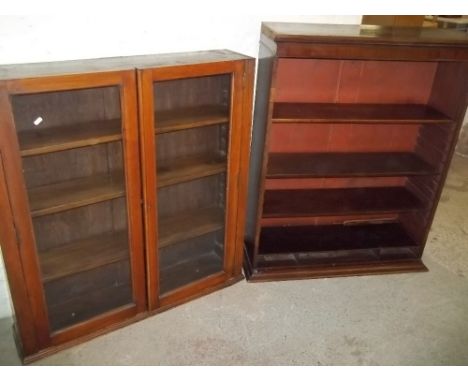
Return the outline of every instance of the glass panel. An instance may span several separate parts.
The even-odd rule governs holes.
[[[126,193],[124,179],[122,136],[120,113],[120,98],[118,86],[89,89],[53,92],[12,96],[12,103],[22,158],[25,183],[27,188],[50,325],[54,332],[132,302],[132,296],[127,225]]]
[[[229,134],[231,74],[156,82],[154,86],[155,100],[155,130],[157,146],[157,166],[159,250],[160,294],[165,294],[183,286],[223,270],[224,256],[224,234],[226,199],[226,181],[228,138]]]

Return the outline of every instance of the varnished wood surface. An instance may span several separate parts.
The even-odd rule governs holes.
[[[216,105],[206,105],[204,106],[190,107],[173,110],[163,111],[156,112],[155,123],[155,130],[157,134],[165,133],[192,128],[207,126],[225,123],[229,122],[229,115],[228,111],[225,107]]]
[[[262,32],[273,40],[284,42],[306,42],[310,43],[317,42],[350,43],[371,44],[386,43],[394,45],[402,44],[423,45],[435,45],[440,44],[444,46],[449,45],[462,46],[468,48],[468,38],[464,32],[447,29],[408,27],[393,27],[369,25],[320,24],[302,23],[272,22],[264,22],[262,25]]]
[[[57,76],[62,76],[74,74],[96,73],[113,71],[130,70],[148,68],[152,68],[213,63],[225,61],[233,61],[245,59],[250,57],[227,50],[210,50],[206,51],[187,52],[151,55],[129,56],[79,60],[56,62],[6,65],[0,66],[0,80],[8,80],[34,77]]]
[[[120,232],[108,233],[77,241],[39,253],[39,257],[41,265],[42,275],[43,282],[47,282],[96,268],[105,265],[124,260],[129,259],[129,254],[127,232],[121,230]]]
[[[158,174],[157,183],[158,187],[164,187],[179,183],[217,174],[225,172],[227,168],[226,159],[218,155],[197,155],[195,156],[187,157],[174,160],[168,166],[162,166],[158,168]]]
[[[32,188],[28,191],[32,216],[37,217],[55,213],[67,210],[121,197],[125,195],[125,190],[123,180],[123,174],[120,172],[116,172],[110,175],[105,174],[76,179],[59,183]]]
[[[121,140],[122,139],[121,128],[121,120],[108,120],[106,121],[96,121],[63,127],[53,127],[45,129],[27,130],[19,133],[18,136],[20,147],[20,152],[23,157],[54,152],[76,148]]]
[[[415,210],[424,208],[423,203],[414,195],[403,187],[378,187],[374,188],[343,188],[327,189],[266,190],[264,201],[263,217],[283,217],[306,216],[345,215],[363,213],[386,213]]]
[[[424,175],[435,174],[435,169],[430,165],[416,155],[411,153],[388,152],[388,153],[283,153],[271,153],[269,156],[267,177],[272,179],[289,178],[328,177],[392,176]]]
[[[453,122],[450,118],[431,107],[423,105],[403,104],[338,104],[316,103],[274,103],[272,120],[273,122],[290,123],[439,123],[437,124]]]
[[[222,229],[224,225],[224,211],[216,207],[209,208],[190,211],[184,214],[179,214],[175,216],[160,219],[159,224],[159,249],[178,242],[190,239],[215,231]]]

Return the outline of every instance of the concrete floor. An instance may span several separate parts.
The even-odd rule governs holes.
[[[413,274],[342,278],[253,284],[242,282],[226,289],[36,362],[41,365],[318,365],[468,365],[468,159],[455,157],[423,259],[431,272]],[[19,364],[12,339],[9,319],[0,323],[0,364]]]

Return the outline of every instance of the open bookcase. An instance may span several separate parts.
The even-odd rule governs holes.
[[[421,258],[467,103],[468,77],[468,37],[454,32],[409,28],[397,29],[372,27],[266,23],[262,29],[251,161],[245,267],[247,276],[251,281],[413,271],[426,270]]]
[[[27,363],[58,350],[228,285],[242,278],[243,233],[245,218],[239,211],[245,208],[251,116],[253,59],[230,51],[201,52],[103,59],[0,67],[0,204],[2,215],[0,238],[15,311],[15,325],[21,355]]]

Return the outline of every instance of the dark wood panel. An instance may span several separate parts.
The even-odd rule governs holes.
[[[290,123],[396,123],[444,123],[453,122],[450,118],[430,106],[411,104],[360,104],[292,103],[274,103],[272,120],[273,122]]]
[[[122,173],[118,172],[111,175],[96,175],[84,178],[76,179],[55,184],[42,186],[30,189],[28,193],[29,197],[32,217],[36,217],[59,212],[71,209],[121,197],[125,195],[125,191]]]
[[[383,224],[346,225],[302,226],[264,227],[261,231],[259,249],[259,254],[273,254],[307,252],[333,252],[325,255],[317,255],[317,260],[328,260],[332,262],[342,258],[346,261],[351,259],[351,253],[340,254],[334,252],[368,249],[389,249],[401,247],[413,247],[417,244],[410,238],[400,224],[396,223]]]
[[[52,127],[45,129],[27,130],[18,133],[18,137],[22,157],[54,152],[59,151],[121,140],[122,136],[121,131],[121,121],[117,119],[116,120],[98,121],[84,123],[65,127]]]
[[[328,189],[298,190],[267,190],[265,193],[264,202],[263,217],[281,217],[333,215],[342,215],[362,213],[389,212],[393,212],[413,210],[424,208],[424,206],[420,200],[405,188],[401,187],[378,187],[374,188],[346,188]]]
[[[124,260],[129,259],[128,236],[127,232],[122,231],[120,232],[108,233],[80,240],[39,253],[43,282],[48,282],[65,277]]]
[[[388,153],[297,153],[291,154],[287,153],[281,154],[275,153],[269,155],[267,178],[292,178],[356,176],[399,176],[431,174],[435,172],[434,168],[416,155],[411,153],[393,153]]]
[[[190,239],[212,232],[222,229],[224,225],[224,213],[223,209],[214,207],[202,209],[194,210],[171,217],[164,218],[159,220],[159,248],[162,248],[178,242]]]
[[[169,132],[193,128],[215,125],[229,122],[229,112],[227,108],[223,106],[213,105],[206,105],[204,106],[190,107],[171,110],[165,110],[157,111],[155,115],[155,129],[157,134],[167,133]]]
[[[157,187],[163,187],[200,178],[226,172],[227,167],[226,158],[219,155],[198,155],[176,159],[171,161],[171,163],[165,166],[159,166],[157,172]]]

